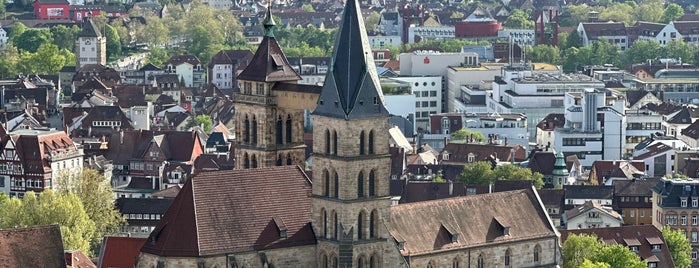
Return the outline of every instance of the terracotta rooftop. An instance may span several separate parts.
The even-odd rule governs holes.
[[[134,267],[140,249],[146,241],[146,238],[124,237],[105,236],[103,240],[98,261],[98,268],[129,268]]]
[[[0,258],[3,267],[31,267],[54,268],[66,268],[66,263],[64,253],[64,249],[60,229],[58,225],[50,225],[48,226],[42,226],[26,228],[4,229],[0,229]]]
[[[186,183],[148,239],[141,251],[161,256],[174,257],[189,257],[264,250],[315,244],[316,240],[310,224],[311,210],[310,206],[311,182],[301,168],[295,165],[268,168],[207,172],[196,175]],[[280,237],[280,228],[286,228],[287,237]],[[274,218],[282,220],[285,226],[279,227]]]

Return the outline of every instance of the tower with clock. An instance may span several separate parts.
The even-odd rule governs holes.
[[[104,37],[100,30],[88,15],[83,22],[81,32],[80,32],[76,41],[75,51],[76,59],[76,69],[79,69],[88,64],[97,64],[106,65],[106,37]]]

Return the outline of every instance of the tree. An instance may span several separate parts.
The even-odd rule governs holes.
[[[669,42],[661,49],[662,53],[661,53],[664,58],[669,58],[687,61],[693,60],[694,52],[695,48],[694,46],[690,46],[682,40],[672,40]]]
[[[27,51],[32,53],[36,52],[41,44],[48,44],[53,42],[52,38],[51,33],[48,29],[28,29],[18,36],[13,40],[15,46],[21,51]]]
[[[9,78],[16,77],[19,73],[17,67],[19,61],[20,55],[18,50],[12,45],[8,45],[5,50],[0,50],[0,78]]]
[[[528,53],[532,60],[536,62],[543,62],[553,64],[558,64],[560,57],[560,51],[557,47],[549,45],[537,45],[530,49]]]
[[[657,40],[635,40],[633,45],[624,51],[622,59],[622,66],[628,66],[632,64],[642,63],[649,59],[657,57],[661,52],[662,48],[660,44]]]
[[[450,139],[453,141],[464,140],[473,139],[474,142],[478,142],[485,141],[485,137],[482,133],[475,131],[474,131],[467,129],[461,129],[456,131],[451,134]]]
[[[90,169],[83,169],[82,173],[73,173],[65,172],[59,175],[56,185],[56,189],[57,193],[66,194],[73,194],[77,196],[85,209],[89,218],[95,224],[95,234],[94,239],[90,242],[93,255],[97,255],[104,235],[112,233],[120,226],[126,222],[123,216],[115,207],[114,200],[114,193],[110,185],[105,176],[94,170]]]
[[[585,259],[583,263],[578,267],[581,268],[611,268],[611,266],[609,264],[600,262],[593,262],[587,259]]]
[[[28,51],[20,51],[17,68],[20,73],[27,74],[39,73],[46,74],[56,74],[67,64],[75,61],[75,57],[73,53],[64,49],[62,50],[55,45],[50,43],[45,43],[40,45],[36,52],[32,53]]]
[[[592,259],[592,261],[597,262],[609,264],[611,268],[612,267],[637,268],[644,268],[648,267],[646,261],[641,260],[640,256],[633,252],[627,247],[623,245],[608,245],[602,247]]]
[[[639,4],[635,11],[636,12],[635,16],[637,21],[654,22],[660,22],[662,18],[663,14],[663,0],[646,0]]]
[[[105,25],[105,29],[104,34],[106,38],[106,50],[108,59],[116,59],[121,53],[122,46],[121,45],[121,40],[119,35],[116,29],[110,25]]]
[[[670,3],[665,9],[661,18],[661,22],[664,23],[668,23],[672,21],[674,21],[678,19],[684,15],[684,11],[682,7],[679,5],[675,3]]]
[[[666,243],[676,267],[681,268],[686,268],[691,266],[692,262],[691,258],[691,254],[692,248],[687,238],[680,229],[674,230],[668,227],[662,227],[662,232]]]
[[[536,172],[532,172],[530,168],[525,168],[510,164],[505,164],[493,170],[494,175],[495,179],[500,180],[523,180],[532,181],[535,187],[539,189],[544,185],[543,178],[543,174]]]
[[[54,43],[56,45],[61,49],[66,49],[70,51],[75,51],[75,43],[77,39],[80,29],[75,25],[69,28],[69,27],[62,25],[58,25],[50,28],[50,32]]]
[[[189,119],[186,125],[186,128],[191,128],[196,126],[200,126],[207,133],[211,130],[212,126],[212,120],[210,116],[206,115],[199,115],[197,116]]]
[[[508,17],[506,21],[502,25],[507,28],[518,29],[533,29],[535,24],[534,21],[528,19],[530,16],[524,10],[520,9],[515,9]]]
[[[6,228],[25,227],[56,224],[60,225],[62,239],[65,249],[78,250],[90,255],[90,243],[95,237],[95,225],[89,218],[86,211],[78,197],[72,193],[64,194],[57,194],[50,190],[45,190],[37,197],[34,192],[27,192],[23,199],[13,197],[0,203],[0,228]]]
[[[635,7],[633,2],[624,2],[622,3],[614,3],[601,11],[599,17],[601,21],[609,21],[622,22],[627,25],[631,25],[635,23],[634,10]]]
[[[147,59],[148,62],[156,66],[161,66],[163,62],[170,58],[170,57],[165,49],[157,48],[151,48],[148,54]]]
[[[365,21],[365,27],[368,32],[372,32],[377,30],[378,26],[381,16],[379,13],[374,11],[370,15],[366,17]]]
[[[463,170],[461,174],[456,179],[464,183],[464,185],[487,185],[495,181],[494,173],[492,171],[492,164],[484,161],[479,162],[471,163],[465,165]]]
[[[603,245],[594,235],[580,234],[582,235],[570,234],[564,243],[562,248],[563,262],[563,267],[578,267],[582,265],[585,260],[589,260],[596,256],[598,252],[602,249]]]
[[[14,44],[15,43],[15,39],[17,38],[30,28],[27,28],[24,24],[20,22],[16,22],[12,27],[9,33],[8,40]]]
[[[301,8],[303,10],[301,11],[308,12],[315,12],[315,10],[311,4],[309,3],[305,3],[307,4],[303,4]]]

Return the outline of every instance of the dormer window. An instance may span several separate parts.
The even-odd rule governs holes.
[[[697,197],[693,197],[692,200],[692,207],[699,207],[699,199]]]
[[[449,160],[449,153],[445,151],[445,153],[443,155],[443,160]]]
[[[686,197],[682,197],[681,200],[681,207],[687,207],[687,199]]]
[[[510,227],[504,227],[503,230],[503,235],[505,236],[509,236],[510,234]]]
[[[639,249],[638,246],[629,246],[630,251],[634,252],[638,252]]]

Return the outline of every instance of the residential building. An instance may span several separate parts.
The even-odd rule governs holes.
[[[300,75],[301,79],[297,83],[301,84],[310,85],[322,85],[324,81],[327,71],[328,73],[330,62],[330,58],[326,57],[299,57],[295,58],[288,58],[289,63],[296,72]]]
[[[629,226],[572,230],[561,230],[561,243],[563,244],[572,234],[579,235],[587,234],[595,236],[606,245],[622,245],[638,255],[640,259],[646,262],[649,267],[660,267],[673,268],[675,267],[666,238],[663,237],[663,232],[654,226],[648,225],[642,226]]]
[[[577,27],[576,33],[578,34],[581,39],[583,46],[587,46],[598,40],[605,40],[612,44],[618,45],[622,51],[630,46],[626,27],[623,22],[616,22],[610,21],[608,22],[581,22]]]
[[[626,118],[624,114],[625,99],[617,93],[607,89],[585,89],[583,93],[575,92],[566,92],[564,101],[565,109],[564,115],[566,122],[563,127],[554,129],[554,139],[553,148],[557,151],[562,152],[567,155],[576,154],[583,166],[590,167],[596,160],[608,160],[621,159],[625,148],[626,132]]]
[[[679,139],[685,142],[691,148],[699,148],[699,121],[694,121],[694,122],[685,128],[680,131]]]
[[[212,57],[208,65],[208,82],[212,83],[225,92],[228,91],[232,92],[239,91],[237,77],[247,66],[252,58],[253,54],[250,50],[223,50],[220,51]]]
[[[614,209],[621,213],[625,225],[652,225],[653,213],[652,206],[653,189],[661,179],[652,179],[647,179],[615,180],[612,184],[614,187]]]
[[[398,76],[400,77],[387,78],[383,79],[382,85],[393,82],[402,85],[406,85],[405,90],[409,89],[410,94],[414,95],[415,102],[407,105],[415,106],[414,116],[416,129],[429,129],[429,122],[430,116],[442,112],[443,108],[442,83],[442,76],[415,76],[411,77],[405,76]]]
[[[4,49],[6,48],[8,44],[8,40],[9,38],[6,31],[2,28],[0,26],[0,49]]]
[[[635,160],[630,161],[626,160],[599,160],[594,162],[590,169],[588,182],[589,181],[596,185],[612,185],[615,180],[627,180],[640,179],[645,177],[645,166],[643,162]]]
[[[160,220],[163,215],[171,205],[174,200],[170,198],[117,198],[115,202],[116,209],[123,215],[126,220],[126,224],[120,226],[119,235],[130,237],[148,237]]]
[[[564,212],[565,192],[563,189],[538,189],[537,192],[538,193],[551,221],[552,221],[554,226],[558,227],[561,226],[561,219]]]
[[[656,143],[641,150],[635,152],[633,158],[635,160],[644,162],[645,167],[645,171],[648,176],[655,177],[661,177],[675,172],[675,156],[676,150],[670,146],[663,143]]]
[[[494,78],[502,73],[502,70],[505,65],[504,63],[493,63],[481,62],[479,58],[483,55],[466,52],[462,63],[448,67],[446,78],[447,82],[446,111],[451,112],[480,113],[487,112],[486,103],[487,96],[492,93],[493,84]]]
[[[699,26],[699,21],[671,21],[658,33],[657,38],[661,45],[665,45],[672,41],[683,41],[688,44],[695,44],[699,43],[699,33],[696,32],[696,30]]]
[[[177,55],[172,57],[167,61],[163,63],[162,68],[166,74],[177,74],[180,84],[185,87],[202,87],[206,82],[206,68],[203,66],[201,61],[194,55]]]
[[[34,14],[36,18],[41,20],[45,20],[70,19],[70,5],[69,1],[65,0],[42,0],[34,2]]]
[[[83,21],[82,29],[77,38],[75,47],[76,69],[79,69],[89,64],[95,64],[106,65],[106,37],[104,36],[90,17],[86,17]]]
[[[285,56],[274,35],[275,23],[272,19],[271,11],[268,7],[265,19],[263,23],[265,31],[263,39],[247,67],[237,76],[240,92],[232,95],[236,110],[235,117],[236,147],[235,152],[236,168],[254,168],[287,165],[304,165],[306,158],[303,137],[307,111],[311,110],[319,102],[318,95],[321,87],[313,85],[302,85],[297,82],[302,79]]]
[[[80,4],[82,5],[77,5],[71,4],[70,11],[71,19],[75,21],[82,21],[84,18],[101,16],[103,15],[110,19],[123,17],[127,15],[127,11],[124,6],[116,5],[96,5],[93,3],[88,5]],[[73,1],[85,1],[83,0],[70,0]]]
[[[577,206],[565,212],[562,217],[562,226],[569,230],[576,229],[598,228],[605,227],[620,227],[624,222],[620,214],[615,211],[610,207],[601,205],[596,201],[586,201],[583,205]]]
[[[522,114],[474,113],[443,113],[430,115],[428,132],[434,134],[440,134],[449,135],[461,129],[465,129],[481,133],[487,138],[497,134],[499,142],[506,144],[516,144],[528,150],[529,143],[529,139],[527,127],[527,117]]]
[[[83,152],[64,132],[53,129],[21,129],[6,134],[3,126],[2,135],[2,159],[0,163],[0,190],[10,197],[23,197],[27,191],[41,192],[46,189],[54,189],[59,176],[82,172],[83,162]]]
[[[695,179],[668,179],[662,178],[653,189],[652,204],[653,225],[658,228],[668,227],[677,230],[683,231],[687,236],[692,248],[691,256],[693,261],[693,265],[698,265],[697,254],[699,250],[699,230],[697,229],[699,225],[699,181]]]
[[[584,205],[588,201],[594,201],[602,206],[606,206],[611,207],[613,202],[614,186],[585,185],[564,185],[563,188],[566,194],[565,201],[566,211],[576,206]]]

